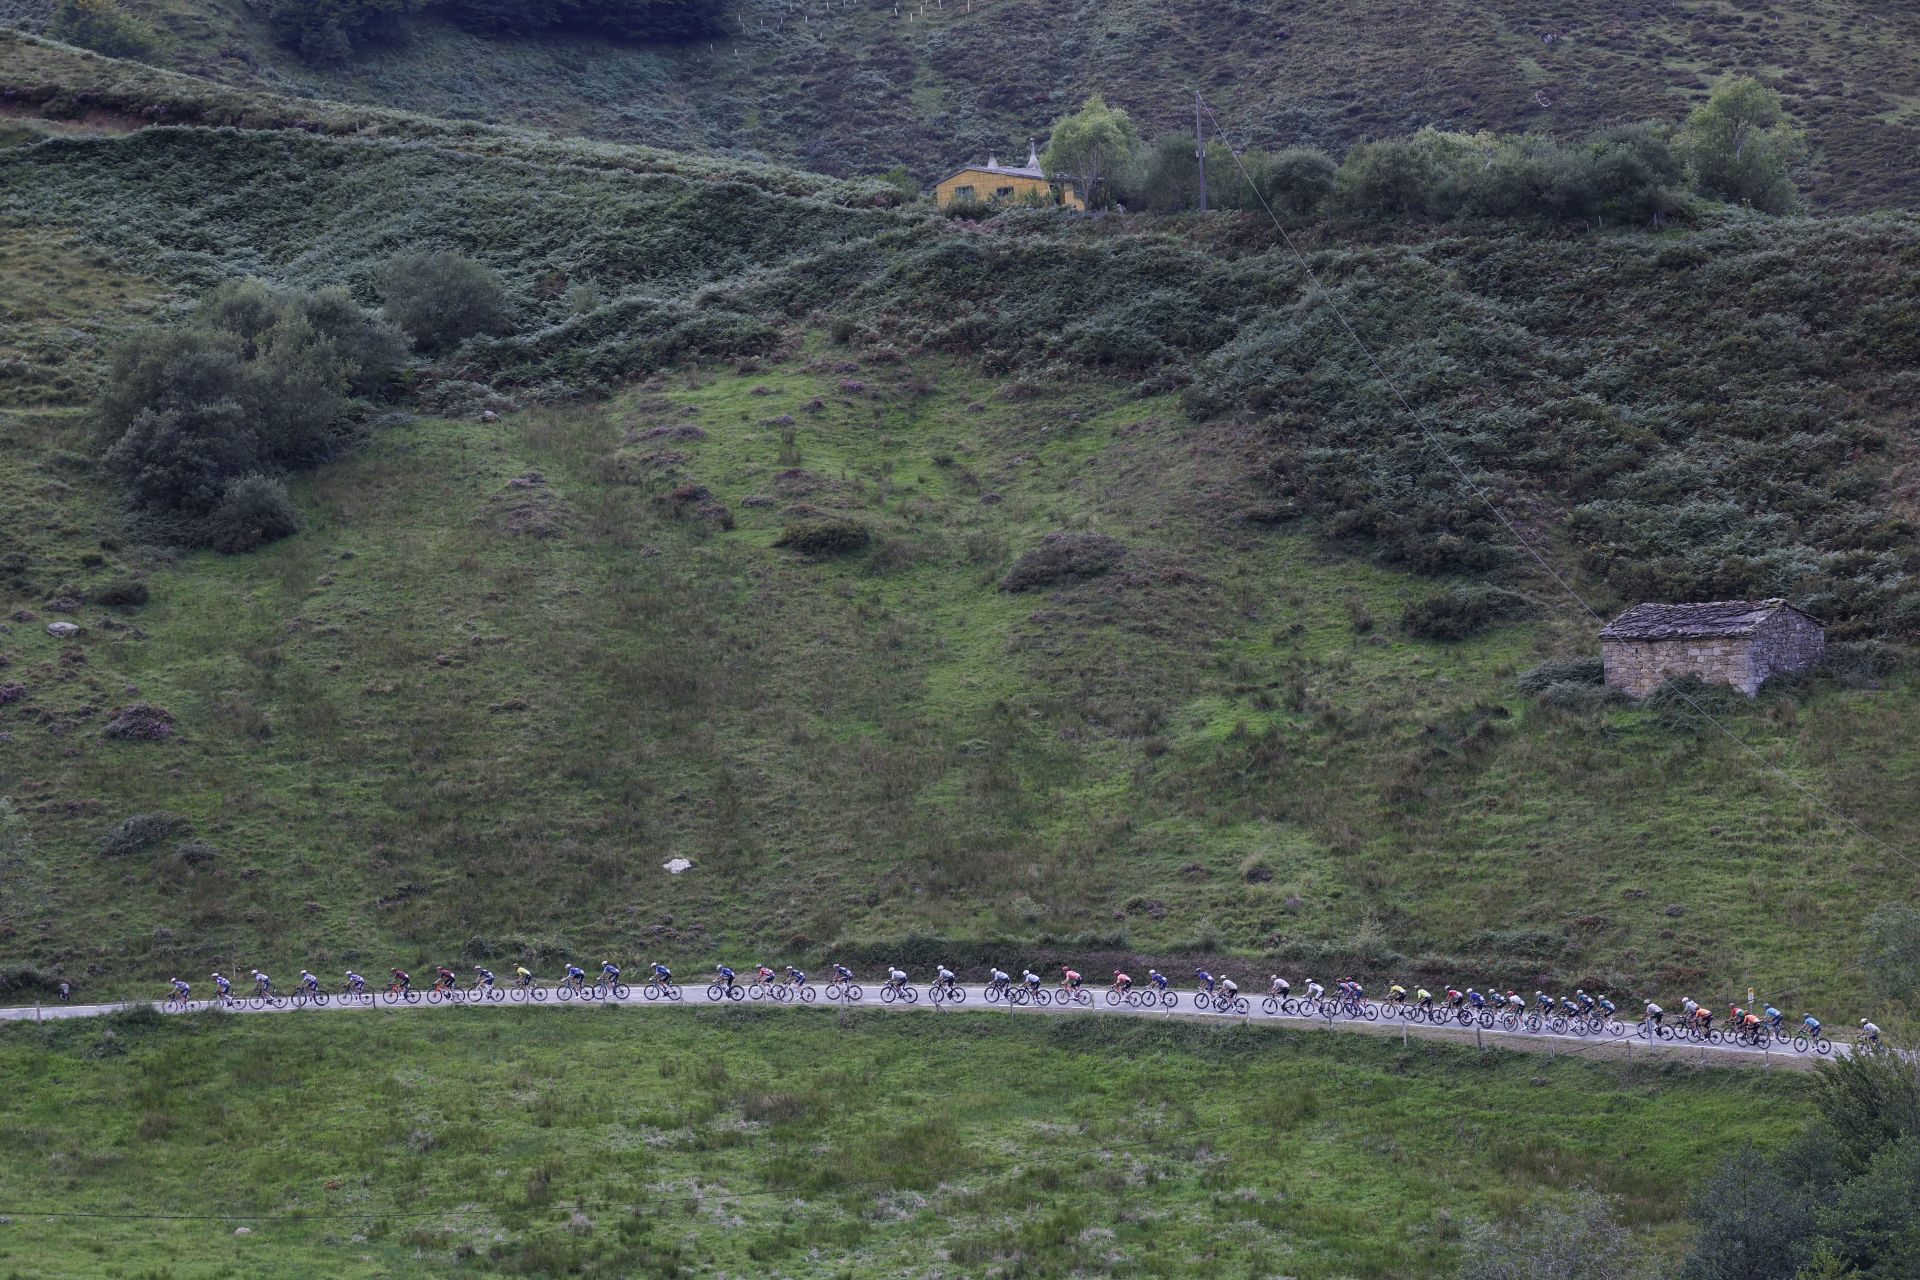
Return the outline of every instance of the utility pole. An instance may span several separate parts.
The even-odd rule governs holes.
[[[1205,142],[1202,121],[1203,104],[1199,91],[1195,91],[1195,121],[1196,157],[1198,168],[1198,184],[1199,188],[1198,203],[1199,210],[1203,213],[1208,211],[1208,197],[1205,155]]]

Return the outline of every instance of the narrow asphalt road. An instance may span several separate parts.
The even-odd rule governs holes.
[[[966,985],[963,1003],[933,1003],[924,987],[915,987],[916,1001],[883,1001],[879,984],[863,983],[860,1000],[828,1000],[822,988],[814,1002],[739,999],[722,1004],[773,1006],[801,1010],[830,1010],[853,1006],[896,1010],[1007,1016],[1122,1016],[1230,1023],[1273,1024],[1304,1030],[1343,1031],[1490,1045],[1547,1054],[1578,1054],[1608,1061],[1646,1055],[1727,1066],[1806,1067],[1822,1059],[1816,1052],[1797,1053],[1785,1043],[1762,1047],[1692,1042],[1678,1039],[1649,1042],[1629,1030],[1621,1037],[1467,1027],[1410,1022],[1385,1014],[1378,1020],[1263,1012],[1261,995],[1248,996],[1246,1014],[1195,1008],[1192,993],[1180,993],[1176,1008],[1107,1005],[1105,989],[1088,989],[1093,1003],[1083,1006],[988,1003],[983,986]],[[441,1003],[387,1004],[383,996],[372,1005],[343,1003],[337,994],[324,1006],[254,1008],[245,1000],[226,1010],[231,1013],[304,1015],[444,1012],[473,1016],[522,1011],[581,1009],[608,1003],[651,1010],[721,1007],[708,999],[704,982],[686,985],[683,1001],[648,1000],[637,985],[625,1000],[558,1000],[550,989],[546,1000]],[[96,1017],[144,1007],[168,1013],[161,1001],[0,1007],[0,1023]],[[1846,1056],[1851,1046],[1835,1041],[1832,1056]],[[190,1011],[206,1009],[206,1002],[195,999]]]

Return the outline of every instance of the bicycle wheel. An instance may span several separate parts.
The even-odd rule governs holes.
[[[766,989],[760,984],[756,982],[748,986],[747,991],[747,998],[757,1001],[763,998],[766,994]]]
[[[1003,997],[1003,993],[997,985],[989,984],[984,991],[984,998],[987,1003],[999,1003]]]
[[[1105,1000],[1108,1006],[1113,1007],[1118,1007],[1122,1000],[1122,993],[1116,988],[1108,990],[1105,994]]]
[[[563,1002],[571,1001],[576,993],[574,986],[570,983],[563,982],[554,989],[557,999]]]
[[[311,993],[311,1001],[318,1007],[326,1007],[329,1003],[331,998],[328,992],[321,990],[317,990]]]
[[[1279,999],[1271,994],[1262,999],[1262,1012],[1268,1015],[1278,1015],[1281,1010],[1281,1003]]]
[[[1368,1003],[1363,1001],[1360,1006],[1362,1015],[1366,1021],[1373,1022],[1378,1021],[1380,1017],[1380,1010],[1377,1004]]]
[[[1032,1003],[1037,1007],[1046,1007],[1052,1002],[1052,994],[1044,987],[1030,988]]]
[[[844,997],[851,1002],[862,1002],[865,990],[859,985],[849,983],[844,988]]]
[[[505,999],[505,995],[504,991],[496,986],[490,986],[486,989],[487,993],[487,999],[491,1002],[501,1002]]]
[[[910,1004],[917,1003],[919,998],[918,991],[914,988],[910,986],[902,986],[900,994],[905,1003]]]
[[[926,994],[930,1003],[937,1005],[943,1002],[943,992],[938,983],[930,984],[927,990]]]
[[[720,983],[713,983],[708,986],[706,990],[706,994],[709,1001],[718,1002],[725,996],[725,989]]]
[[[952,1003],[957,1005],[965,1003],[968,997],[967,989],[957,985],[950,989],[948,998]]]
[[[897,999],[897,989],[891,984],[884,984],[880,990],[881,1001],[886,1004],[891,1004]]]
[[[796,990],[801,1003],[811,1004],[817,1000],[817,992],[815,988],[809,985],[803,985]]]
[[[1817,1053],[1821,1055],[1827,1055],[1831,1053],[1832,1049],[1831,1041],[1824,1037],[1820,1037],[1815,1041],[1814,1046]]]
[[[629,998],[631,994],[631,990],[629,986],[625,984],[616,982],[611,988],[614,999],[623,1001]]]

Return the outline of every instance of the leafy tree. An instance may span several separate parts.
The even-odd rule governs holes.
[[[1054,123],[1047,148],[1041,157],[1044,170],[1051,176],[1073,181],[1090,206],[1109,199],[1112,186],[1125,186],[1136,178],[1140,164],[1142,145],[1139,133],[1124,110],[1108,105],[1100,94],[1093,94],[1076,113],[1062,117]]]
[[[421,9],[422,0],[271,0],[267,13],[269,25],[276,39],[310,62],[320,65],[336,65],[349,59],[358,43],[398,33],[405,18]]]
[[[1765,1158],[1748,1146],[1723,1162],[1696,1198],[1693,1211],[1701,1245],[1689,1256],[1681,1273],[1682,1280],[1784,1280],[1794,1274],[1803,1252],[1799,1245],[1811,1222],[1803,1191],[1790,1185]]]
[[[1865,1172],[1843,1185],[1832,1204],[1817,1211],[1816,1250],[1852,1270],[1841,1273],[1873,1280],[1920,1280],[1920,1137],[1909,1135],[1878,1149]]]
[[[1798,197],[1788,171],[1805,153],[1804,135],[1787,124],[1779,95],[1752,78],[1742,76],[1723,81],[1711,94],[1708,101],[1693,111],[1679,134],[1680,148],[1692,173],[1696,187],[1703,193],[1773,214],[1791,213],[1797,206]]]
[[[1860,963],[1877,993],[1890,1000],[1912,1000],[1915,990],[1920,988],[1920,913],[1902,903],[1884,905],[1866,920],[1867,946]]]
[[[1160,136],[1144,149],[1136,180],[1125,194],[1131,206],[1153,213],[1175,213],[1193,208],[1196,203],[1197,169],[1195,160],[1196,142],[1191,132]]]
[[[1317,212],[1333,193],[1337,166],[1326,154],[1310,147],[1290,147],[1273,154],[1266,165],[1266,190],[1269,202],[1281,216],[1305,217]]]
[[[61,0],[50,26],[51,33],[58,39],[112,57],[136,59],[152,54],[156,41],[152,28],[139,18],[129,13],[115,0]]]
[[[1673,144],[1671,128],[1658,122],[1643,122],[1606,129],[1592,141],[1594,180],[1601,215],[1628,220],[1658,223],[1685,208],[1680,191],[1684,181],[1684,166]]]
[[[496,274],[478,262],[450,252],[410,253],[389,260],[381,274],[386,317],[425,351],[448,348],[473,335],[505,333],[511,325],[507,292]]]
[[[147,409],[140,412],[105,456],[106,470],[117,478],[137,507],[193,515],[209,513],[219,502],[232,478],[262,465],[259,443],[240,404],[229,399],[176,407]]]
[[[1348,213],[1403,216],[1432,212],[1441,173],[1430,150],[1409,139],[1392,139],[1359,144],[1349,154],[1337,174],[1336,187],[1340,204]]]
[[[208,545],[225,554],[241,553],[298,532],[301,526],[298,514],[281,483],[261,475],[255,474],[242,477],[229,486],[208,522],[206,540]]]

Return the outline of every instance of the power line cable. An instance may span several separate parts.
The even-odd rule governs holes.
[[[1371,348],[1350,323],[1247,170],[1239,154],[1229,149],[1237,169],[1314,289],[1347,336],[1423,438],[1541,569],[1595,621],[1605,625],[1606,619],[1531,543],[1426,425]],[[1865,827],[1792,776],[1714,716],[1684,689],[1675,688],[1671,691],[1689,706],[1697,715],[1819,809],[1883,851],[1920,870],[1920,863]],[[1224,131],[1211,105],[1199,98],[1218,135]]]

